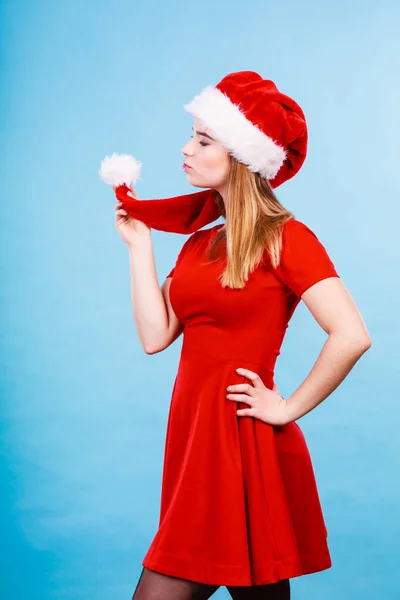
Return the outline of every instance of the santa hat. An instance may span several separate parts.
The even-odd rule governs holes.
[[[215,139],[221,142],[231,155],[270,182],[271,187],[275,188],[294,176],[299,171],[306,157],[307,145],[307,125],[302,109],[293,99],[281,93],[272,81],[263,79],[259,74],[251,71],[243,71],[226,75],[215,87],[208,86],[188,104],[183,107],[191,114],[203,122]],[[102,179],[114,186],[116,195],[129,215],[144,222],[150,227],[164,231],[188,234],[216,220],[222,214],[216,203],[213,189],[166,199],[150,200],[135,199],[129,195],[129,186],[139,178],[141,164],[132,157],[114,154],[103,161],[100,172]]]

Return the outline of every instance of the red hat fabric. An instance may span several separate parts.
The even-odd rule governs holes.
[[[135,199],[128,195],[130,189],[125,185],[115,188],[115,196],[122,202],[123,208],[130,216],[143,222],[149,227],[166,232],[189,234],[216,220],[221,214],[216,204],[213,190],[209,189],[195,193],[164,199],[155,199],[147,200]]]
[[[242,71],[227,75],[214,87],[208,86],[184,108],[194,116],[200,119],[211,132],[237,160],[247,165],[250,170],[269,180],[271,186],[275,188],[294,176],[300,169],[305,159],[307,150],[307,127],[303,111],[293,99],[281,93],[272,81],[263,79],[259,74],[252,71]],[[114,186],[116,195],[129,215],[158,230],[186,234],[191,233],[216,220],[221,214],[215,200],[214,192],[210,189],[165,199],[141,200],[132,198],[129,187],[139,176],[141,164],[131,156],[114,154],[103,161],[100,175],[104,181]]]

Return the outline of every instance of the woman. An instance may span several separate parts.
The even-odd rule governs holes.
[[[251,71],[227,75],[215,88],[207,88],[186,107],[194,116],[192,137],[182,150],[189,183],[207,191],[166,200],[140,201],[132,197],[126,186],[117,187],[116,225],[130,252],[133,310],[139,338],[148,355],[162,351],[183,332],[182,350],[171,402],[166,439],[159,528],[146,555],[133,600],[209,598],[223,584],[234,599],[290,599],[290,578],[330,568],[331,564],[324,521],[309,453],[297,420],[315,408],[333,392],[372,343],[363,321],[326,251],[314,233],[280,204],[273,189],[297,173],[304,161],[308,142],[304,114],[296,102],[280,93],[274,84]],[[308,377],[285,401],[274,384],[274,367],[290,318],[302,299],[328,337]],[[151,227],[167,231],[192,232],[160,290],[158,285],[150,237]],[[199,230],[222,214],[225,225]]]

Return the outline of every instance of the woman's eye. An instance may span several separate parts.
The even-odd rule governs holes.
[[[199,141],[199,144],[203,146],[207,146],[210,144],[202,141]],[[194,136],[192,135],[190,136],[191,140]]]

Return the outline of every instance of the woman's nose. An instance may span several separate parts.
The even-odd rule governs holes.
[[[184,145],[181,151],[185,156],[193,154],[193,149],[192,142],[193,140],[191,139]]]

